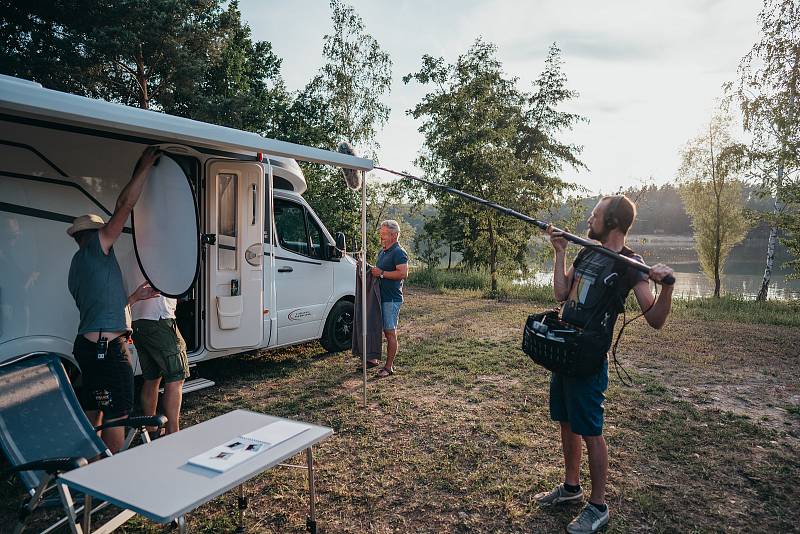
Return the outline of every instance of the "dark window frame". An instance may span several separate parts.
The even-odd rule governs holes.
[[[323,241],[320,244],[319,256],[303,253],[292,249],[285,246],[282,238],[279,234],[278,224],[275,224],[275,234],[277,243],[283,250],[318,261],[326,261],[322,256],[322,247],[326,244],[330,244],[322,228],[322,225],[314,219],[309,209],[304,205],[292,200],[281,198],[274,198],[274,204],[276,205],[280,202],[285,203],[302,210],[303,214],[303,221],[305,236],[306,247],[309,252],[314,250],[309,231],[309,221],[316,226]]]

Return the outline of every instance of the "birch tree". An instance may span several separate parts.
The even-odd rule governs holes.
[[[725,261],[732,248],[744,239],[748,228],[742,196],[742,182],[738,179],[743,165],[744,147],[733,140],[730,134],[730,116],[717,113],[704,131],[688,142],[681,155],[680,177],[682,181],[680,191],[687,212],[692,222],[696,250],[703,273],[714,283],[714,297],[719,297]]]
[[[739,79],[737,87],[729,86],[730,93],[738,102],[742,110],[744,128],[753,136],[749,149],[756,177],[763,194],[773,199],[772,213],[764,218],[770,223],[765,270],[757,300],[766,300],[774,264],[775,248],[782,220],[785,226],[796,227],[792,223],[798,208],[796,196],[790,194],[798,185],[798,171],[800,167],[800,66],[800,3],[796,0],[765,0],[763,8],[758,17],[761,24],[761,38],[739,64]]]
[[[330,3],[332,30],[324,36],[322,53],[325,63],[303,90],[306,99],[323,104],[317,109],[324,114],[330,140],[319,148],[333,149],[338,141],[346,140],[353,144],[362,155],[376,159],[379,146],[375,137],[388,118],[390,108],[383,100],[391,90],[392,59],[369,32],[363,20],[353,7],[338,0],[332,0]],[[303,166],[310,185],[306,197],[325,223],[355,239],[359,232],[360,218],[359,193],[344,187],[338,171],[317,166]],[[368,247],[371,251],[378,243],[376,233],[368,233]],[[370,207],[375,208],[376,192],[368,189]]]

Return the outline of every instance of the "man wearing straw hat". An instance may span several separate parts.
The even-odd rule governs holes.
[[[80,321],[73,351],[81,370],[82,386],[79,397],[82,406],[93,426],[128,417],[133,407],[133,373],[126,341],[131,332],[126,311],[129,301],[113,247],[142,192],[148,173],[158,157],[158,149],[150,147],[145,150],[135,166],[132,177],[118,197],[113,215],[106,224],[99,215],[89,214],[76,217],[67,232],[80,247],[72,259],[68,279],[68,286],[78,308]],[[124,439],[124,426],[103,430],[102,439],[113,453],[122,447]],[[132,301],[151,298],[159,294],[143,283],[131,296]]]

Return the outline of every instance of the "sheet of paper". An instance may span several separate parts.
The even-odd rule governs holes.
[[[277,421],[252,432],[242,435],[242,438],[264,443],[269,447],[271,447],[289,439],[309,429],[310,427],[300,423],[288,421]]]
[[[253,457],[258,453],[269,448],[266,444],[256,441],[246,439],[241,437],[237,437],[230,440],[224,444],[189,459],[188,463],[194,465],[210,469],[219,472],[224,472],[237,465]]]

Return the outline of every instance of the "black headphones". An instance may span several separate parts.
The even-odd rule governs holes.
[[[616,214],[616,212],[623,197],[620,195],[615,196],[606,209],[604,215],[604,230],[609,231],[619,227],[619,220]]]

